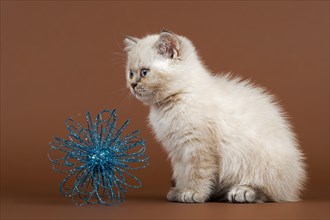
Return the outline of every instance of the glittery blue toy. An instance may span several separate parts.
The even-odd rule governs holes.
[[[79,205],[90,204],[98,204],[106,205],[119,204],[124,201],[125,194],[129,188],[137,188],[141,187],[141,181],[128,171],[143,168],[148,165],[148,156],[144,154],[146,150],[145,141],[138,136],[139,131],[135,131],[121,138],[123,130],[128,126],[129,121],[126,121],[120,129],[116,128],[116,114],[115,110],[104,110],[97,115],[94,124],[88,111],[84,120],[85,127],[75,119],[71,118],[67,119],[65,123],[69,132],[69,140],[65,140],[60,138],[55,138],[56,141],[50,143],[50,149],[48,155],[55,171],[69,174],[61,183],[59,189],[63,195],[71,197],[74,203]]]

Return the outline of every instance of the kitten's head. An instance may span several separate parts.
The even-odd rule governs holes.
[[[184,69],[187,51],[193,49],[193,47],[189,40],[185,38],[168,31],[163,31],[157,35],[150,35],[140,39],[132,37],[126,37],[124,41],[125,45],[125,50],[128,56],[127,60],[126,73],[127,85],[133,95],[138,99],[147,105],[151,105],[162,102],[166,98],[178,93],[183,89],[182,84],[185,80],[185,76],[179,73]]]

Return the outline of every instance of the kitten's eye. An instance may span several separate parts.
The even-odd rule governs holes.
[[[129,75],[130,79],[132,79],[134,75],[134,72],[132,71],[130,71]]]
[[[141,69],[140,73],[142,77],[146,77],[148,73],[149,70],[147,69]]]

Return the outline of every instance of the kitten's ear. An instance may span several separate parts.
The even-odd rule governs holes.
[[[125,46],[124,51],[129,52],[137,43],[139,39],[134,37],[126,36],[125,36],[124,40],[124,44]]]
[[[180,42],[178,38],[174,33],[167,30],[164,30],[160,33],[159,38],[155,45],[156,48],[158,53],[168,58],[174,59],[180,56]]]

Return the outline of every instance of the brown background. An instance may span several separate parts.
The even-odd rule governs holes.
[[[135,1],[1,1],[1,189],[3,217],[68,217],[68,213],[72,213],[70,201],[59,196],[57,186],[64,176],[53,171],[47,158],[48,144],[54,136],[65,137],[66,133],[64,121],[67,117],[88,111],[94,115],[102,109],[117,108],[120,121],[131,118],[130,130],[142,129],[142,137],[146,139],[150,162],[149,168],[135,172],[144,184],[140,190],[129,190],[126,208],[114,210],[112,217],[131,217],[143,200],[149,208],[166,217],[201,218],[213,218],[212,211],[217,204],[197,205],[209,215],[197,215],[180,205],[166,202],[165,197],[169,184],[171,172],[169,163],[159,143],[156,143],[146,122],[148,109],[129,95],[125,85],[124,71],[125,55],[122,51],[122,41],[125,34],[141,37],[148,33],[154,33],[166,28],[188,37],[195,43],[200,55],[210,69],[215,72],[233,72],[252,79],[258,84],[266,87],[278,96],[285,109],[289,114],[307,158],[309,181],[303,198],[308,202],[329,198],[329,1],[323,1],[171,1],[165,2]],[[309,216],[304,211],[313,209],[307,203],[301,203],[305,205],[287,209],[296,211],[303,217]],[[270,213],[266,210],[259,212],[255,207],[242,213]],[[220,204],[229,214],[234,205]],[[181,212],[174,211],[177,205],[182,208]],[[24,209],[31,201],[35,206]],[[325,213],[329,217],[329,208],[324,208]],[[167,207],[175,208],[171,211],[164,211]],[[65,204],[61,209],[51,208]],[[47,203],[47,208],[37,208]],[[143,214],[134,217],[147,218]]]

